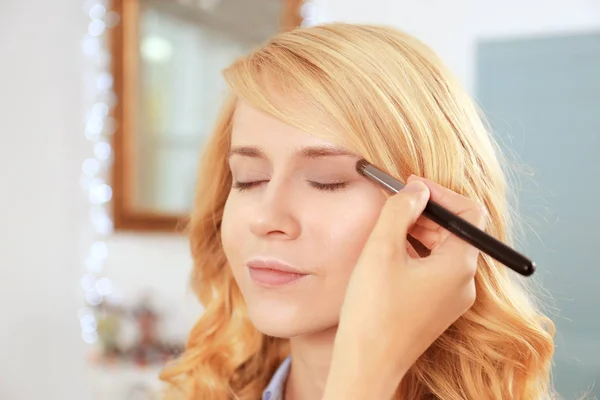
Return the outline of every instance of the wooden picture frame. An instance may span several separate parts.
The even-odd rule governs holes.
[[[132,191],[136,182],[134,178],[136,162],[135,156],[136,136],[137,132],[136,121],[132,114],[137,104],[136,84],[139,70],[139,44],[140,0],[113,0],[110,8],[120,16],[120,22],[110,32],[110,47],[112,63],[113,86],[118,101],[111,114],[117,123],[117,128],[113,136],[112,144],[114,156],[114,162],[112,168],[112,211],[115,231],[130,231],[181,232],[185,227],[188,216],[172,214],[148,212],[134,208]],[[285,3],[282,8],[283,12],[279,23],[281,31],[287,31],[299,26],[303,20],[300,11],[303,0],[279,0]]]

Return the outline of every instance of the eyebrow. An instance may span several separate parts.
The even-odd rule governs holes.
[[[348,156],[360,158],[358,154],[339,147],[329,146],[309,146],[300,148],[295,152],[298,157],[299,156],[309,159],[313,159],[321,157],[336,156]],[[260,158],[267,159],[266,155],[258,147],[252,146],[233,146],[228,154],[228,159],[235,155],[254,158]]]

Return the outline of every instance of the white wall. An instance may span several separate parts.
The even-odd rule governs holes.
[[[322,0],[322,7],[331,19],[354,22],[380,23],[393,25],[414,35],[429,45],[437,52],[471,93],[474,83],[474,47],[477,39],[485,37],[502,37],[520,35],[536,35],[541,33],[585,31],[591,29],[600,29],[600,2],[596,0],[457,0],[450,1],[438,0],[416,0],[396,1],[376,0],[367,2],[360,0]]]
[[[82,10],[83,1],[61,0],[3,0],[0,4],[0,209],[0,399],[86,399],[82,381],[83,349],[76,312],[83,301],[79,297],[79,279],[83,273],[78,246],[78,232],[85,227],[85,205],[79,186],[80,163],[89,153],[83,134],[80,40],[86,28],[87,19]],[[600,4],[595,0],[531,0],[522,3],[515,0],[456,0],[452,2],[437,0],[390,1],[322,0],[321,6],[333,20],[392,24],[416,35],[435,48],[465,84],[471,89],[473,72],[473,46],[477,37],[566,30],[581,30],[600,25]],[[130,235],[118,234],[109,240],[109,257],[106,271],[126,296],[134,297],[142,286],[153,288],[163,299],[163,306],[169,317],[171,334],[183,334],[200,311],[190,293],[185,291],[190,264],[187,245],[183,238],[164,235]]]
[[[9,400],[32,399],[85,399],[80,372],[83,363],[82,342],[79,335],[76,299],[78,259],[74,251],[83,204],[78,187],[81,140],[81,114],[78,58],[80,34],[85,28],[80,7],[74,7],[71,0],[38,1],[4,0],[0,3],[0,313],[0,398]]]
[[[0,397],[4,400],[39,399],[86,399],[85,368],[85,347],[81,338],[77,311],[83,304],[79,283],[83,272],[80,234],[87,232],[87,204],[79,185],[81,162],[92,153],[83,135],[83,61],[80,44],[89,20],[83,11],[83,1],[61,0],[46,1],[3,0],[0,4],[0,204]],[[186,286],[190,263],[186,241],[179,236],[118,234],[109,240],[109,257],[105,270],[128,300],[136,298],[143,287],[152,290],[157,296],[168,323],[167,330],[171,336],[183,337],[200,310]]]

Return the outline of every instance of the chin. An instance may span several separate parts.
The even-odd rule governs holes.
[[[301,332],[303,327],[295,313],[289,314],[281,313],[264,310],[254,310],[250,307],[249,312],[249,316],[256,329],[262,333],[268,336],[280,338],[290,338],[296,336]]]
[[[259,332],[272,337],[289,339],[298,336],[317,333],[330,328],[324,324],[319,324],[315,322],[315,314],[307,311],[304,315],[293,312],[286,312],[280,309],[278,313],[273,310],[256,310],[249,307],[249,316],[253,324]]]

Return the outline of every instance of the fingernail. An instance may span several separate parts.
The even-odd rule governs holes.
[[[427,186],[423,183],[417,180],[416,181],[412,181],[407,184],[403,190],[407,192],[414,193],[418,193],[423,192],[427,190]]]

